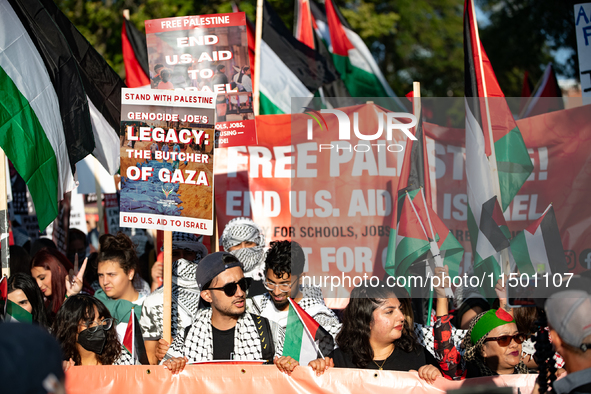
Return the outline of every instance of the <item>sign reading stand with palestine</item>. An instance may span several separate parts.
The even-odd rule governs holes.
[[[246,25],[246,18],[244,13],[223,14],[192,16],[149,20],[145,22],[149,65],[152,89],[169,89],[202,92],[213,92],[218,94],[216,102],[217,117],[216,132],[216,146],[223,147],[257,145],[252,93],[252,76],[255,70],[250,70]]]
[[[213,227],[214,137],[216,94],[207,92],[163,91],[147,89],[122,89],[121,126],[121,164],[120,227],[144,228],[212,235]]]

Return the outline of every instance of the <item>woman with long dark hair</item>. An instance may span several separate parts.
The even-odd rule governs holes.
[[[52,331],[62,348],[64,359],[68,361],[68,367],[74,365],[133,365],[132,357],[122,347],[117,335],[112,317],[105,305],[95,298],[88,295],[77,295],[68,298],[56,315]]]
[[[99,283],[102,288],[95,292],[95,297],[101,301],[109,310],[111,314],[116,320],[117,329],[121,341],[125,332],[132,308],[135,307],[136,318],[140,320],[142,305],[146,295],[138,292],[134,286],[134,278],[137,274],[139,260],[133,243],[128,236],[120,232],[116,236],[109,234],[102,235],[99,240],[100,247],[97,259],[97,271]]]
[[[40,326],[47,327],[48,325],[44,303],[42,294],[34,279],[29,275],[22,273],[14,273],[8,279],[8,299],[28,312],[32,314],[32,321]]]
[[[36,280],[39,287],[45,298],[45,306],[50,324],[66,298],[78,294],[83,288],[83,277],[86,266],[86,259],[76,276],[68,276],[68,272],[74,268],[68,259],[61,253],[56,250],[48,249],[43,249],[36,253],[31,263],[31,275]],[[92,292],[91,288],[86,288],[86,292]]]
[[[329,360],[316,360],[309,363],[317,373],[322,373],[327,367],[371,369],[404,371],[417,370],[420,377],[430,382],[442,375],[437,367],[438,363],[432,355],[424,348],[418,344],[416,335],[413,329],[413,315],[407,291],[397,287],[390,287],[384,282],[375,287],[370,286],[356,288],[352,291],[350,300],[344,312],[342,329],[336,337],[336,341],[339,347],[329,356]]]

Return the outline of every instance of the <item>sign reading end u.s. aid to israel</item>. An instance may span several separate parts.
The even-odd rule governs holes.
[[[137,89],[122,89],[121,129],[120,134],[121,166],[120,227],[146,228],[212,235],[213,229],[214,142],[216,114],[216,93]]]

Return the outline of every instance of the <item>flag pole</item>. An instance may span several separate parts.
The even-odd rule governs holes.
[[[99,173],[99,168],[100,164],[96,158],[94,160],[93,172],[95,180],[95,189],[97,200],[97,207],[99,219],[98,222],[98,227],[99,235],[103,235],[105,232],[104,214],[104,210],[102,202],[103,198],[102,189],[99,178],[100,174]]]
[[[492,130],[492,125],[487,92],[486,80],[484,74],[480,40],[474,4],[474,0],[469,0],[473,18],[472,23],[474,27],[478,52],[480,72],[484,91],[484,99],[486,110],[486,117],[491,155],[487,158],[491,167],[493,178],[493,190],[497,196],[497,200],[502,210],[502,197],[500,187],[494,142],[494,138]],[[501,251],[502,260],[501,263],[501,270],[505,273],[510,273],[510,261],[507,249]]]
[[[164,230],[164,253],[163,276],[163,331],[163,339],[167,341],[170,345],[172,343],[171,332],[171,317],[172,297],[171,293],[172,287],[172,231],[168,231]]]
[[[0,147],[0,239],[2,276],[10,276],[9,256],[10,258],[9,249],[9,230],[7,212],[7,183],[8,179],[6,177],[6,157],[4,152]]]
[[[262,36],[263,14],[263,0],[257,0],[256,17],[255,44],[255,62],[253,94],[253,108],[255,116],[258,116],[260,113],[260,77],[261,55],[260,51],[261,47]]]

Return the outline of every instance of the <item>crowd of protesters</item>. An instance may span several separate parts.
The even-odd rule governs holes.
[[[15,250],[15,261],[11,262],[12,274],[8,279],[8,300],[30,315],[36,337],[42,347],[52,348],[46,333],[50,333],[61,346],[61,372],[51,372],[58,380],[65,370],[81,365],[130,365],[144,363],[163,365],[174,374],[182,371],[187,363],[216,360],[261,360],[290,375],[297,368],[312,368],[319,376],[331,368],[353,368],[417,372],[420,378],[431,384],[439,377],[456,380],[494,375],[548,373],[544,366],[550,364],[557,375],[567,374],[552,385],[555,393],[591,393],[591,297],[585,290],[591,290],[591,283],[582,278],[580,288],[558,291],[537,307],[512,309],[507,305],[505,289],[497,285],[498,299],[492,302],[481,297],[467,297],[472,289],[456,289],[455,300],[447,299],[443,285],[436,288],[434,314],[423,319],[405,288],[384,285],[356,287],[344,310],[332,310],[326,305],[320,288],[302,285],[306,261],[302,246],[289,240],[271,242],[268,249],[262,229],[250,219],[238,218],[229,222],[219,240],[224,252],[209,253],[200,238],[192,234],[174,233],[172,250],[173,266],[171,324],[172,344],[163,339],[162,252],[150,267],[141,259],[131,238],[122,233],[100,236],[97,253],[89,254],[90,242],[71,231],[67,257],[48,240],[38,241],[28,250]],[[318,343],[318,358],[304,365],[283,352],[291,302],[296,304],[319,324],[325,335]],[[122,343],[132,312],[141,328],[146,359],[133,358]],[[7,359],[16,348],[21,334],[13,334],[15,323],[0,324],[0,359]],[[550,362],[536,355],[534,345],[545,334],[551,342]],[[435,275],[446,275],[448,268],[436,268]],[[538,323],[545,320],[548,326],[539,330]]]

